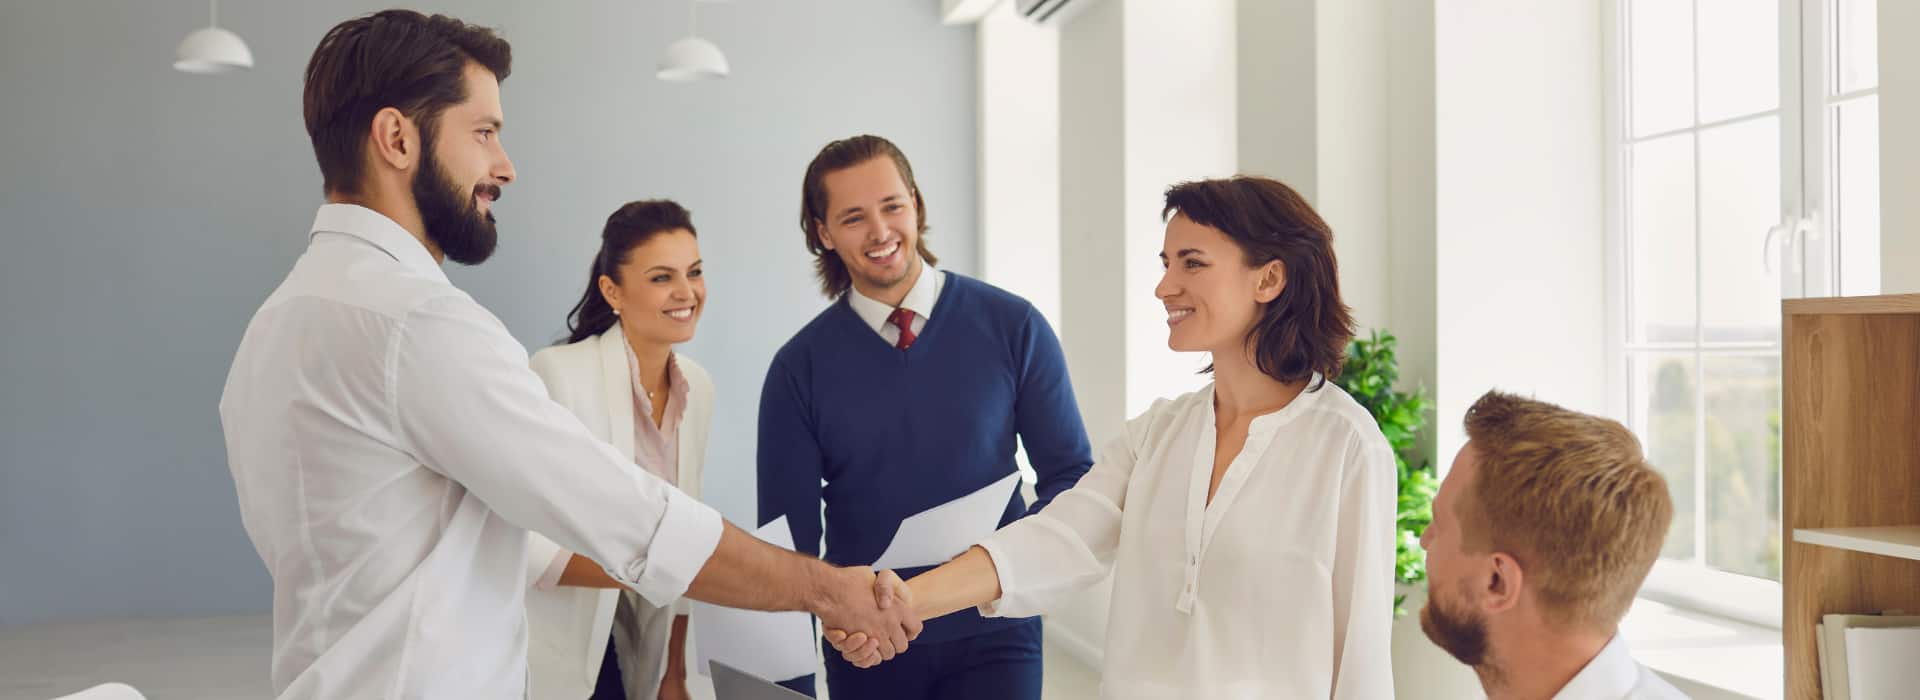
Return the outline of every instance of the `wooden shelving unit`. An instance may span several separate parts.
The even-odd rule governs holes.
[[[1787,699],[1818,700],[1821,696],[1814,627],[1820,615],[1831,613],[1865,613],[1896,609],[1920,614],[1920,294],[1853,298],[1789,300],[1783,303],[1783,528],[1792,534],[1784,552],[1783,617]]]

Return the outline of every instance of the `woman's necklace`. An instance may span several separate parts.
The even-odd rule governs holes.
[[[648,389],[644,380],[638,377],[641,373],[638,368],[637,355],[630,344],[628,350],[630,355],[635,358],[635,366],[636,380],[640,382],[645,393],[648,399],[652,400],[656,398],[656,390]],[[623,333],[626,331],[623,326]],[[627,337],[632,337],[629,333]]]

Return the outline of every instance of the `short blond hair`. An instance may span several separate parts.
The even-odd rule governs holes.
[[[1658,556],[1673,516],[1673,507],[1665,479],[1646,461],[1638,439],[1619,422],[1492,390],[1477,400],[1467,413],[1464,426],[1480,466],[1462,507],[1463,538],[1469,551],[1501,551],[1517,558],[1526,574],[1527,587],[1538,594],[1551,624],[1609,631],[1619,623]]]

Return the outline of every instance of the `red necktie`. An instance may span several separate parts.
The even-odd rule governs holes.
[[[912,330],[912,322],[915,316],[914,312],[905,308],[896,308],[887,320],[901,331],[895,347],[900,350],[907,350],[917,338]]]

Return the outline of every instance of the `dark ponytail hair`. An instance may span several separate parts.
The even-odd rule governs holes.
[[[564,344],[576,343],[605,332],[617,324],[618,318],[600,290],[598,280],[602,274],[610,278],[617,284],[621,282],[619,269],[626,261],[632,249],[663,233],[683,230],[698,237],[687,210],[671,200],[642,200],[625,204],[609,216],[603,230],[600,247],[591,264],[585,292],[567,316],[569,334]]]

